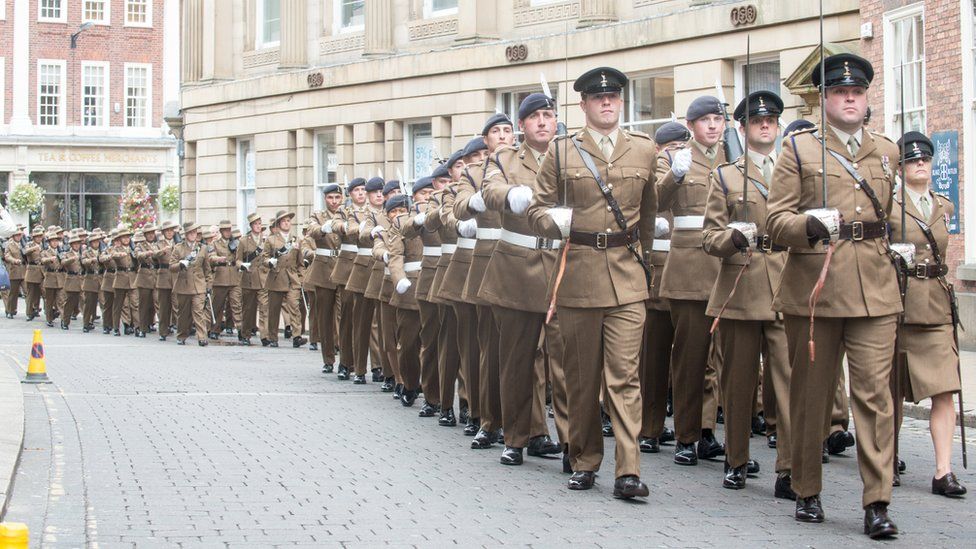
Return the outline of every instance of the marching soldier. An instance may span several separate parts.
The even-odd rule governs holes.
[[[170,272],[174,274],[173,293],[177,296],[179,313],[177,324],[177,341],[179,345],[185,345],[191,329],[191,323],[195,327],[199,346],[208,346],[208,341],[204,336],[207,332],[207,321],[205,309],[206,280],[205,275],[209,261],[207,248],[199,241],[201,225],[187,221],[183,226],[183,240],[172,248],[168,260]]]
[[[368,222],[366,226],[373,225],[369,230],[372,237],[373,266],[365,294],[366,297],[377,301],[376,315],[378,323],[380,340],[379,345],[383,379],[381,392],[393,392],[399,375],[396,351],[396,310],[390,303],[393,293],[393,288],[385,258],[389,252],[383,237],[391,224],[391,218],[396,215],[387,214],[385,205],[394,197],[401,195],[400,183],[397,179],[386,182],[383,191],[385,201],[382,215],[375,216],[375,220]]]
[[[99,302],[99,294],[102,282],[102,268],[98,260],[99,254],[104,241],[104,235],[100,228],[95,228],[88,238],[88,244],[82,253],[81,263],[85,274],[82,289],[84,297],[84,304],[82,316],[83,332],[87,333],[95,330],[94,323]]]
[[[421,367],[420,362],[420,323],[419,310],[414,291],[421,268],[423,253],[423,243],[416,230],[410,229],[411,222],[407,212],[406,196],[400,195],[390,200],[385,206],[389,213],[395,213],[402,209],[403,213],[396,215],[385,235],[388,257],[388,267],[396,289],[390,304],[396,307],[398,364],[401,377],[400,381],[403,385],[401,403],[405,407],[413,406],[420,388]],[[405,236],[405,230],[410,230],[412,237]],[[414,199],[420,198],[415,192]]]
[[[300,273],[301,286],[300,291],[303,297],[300,301],[301,316],[308,319],[309,350],[318,352],[318,343],[320,339],[318,323],[314,314],[316,297],[314,289],[309,280],[311,266],[314,259],[316,246],[314,241],[309,234],[310,224],[307,220],[302,226],[301,252],[302,262]]]
[[[930,429],[934,446],[936,469],[931,485],[932,493],[948,497],[960,497],[968,491],[951,470],[951,450],[956,419],[952,394],[961,391],[958,348],[954,331],[956,319],[954,290],[945,279],[948,269],[943,256],[948,246],[948,221],[954,212],[954,205],[950,200],[931,191],[933,144],[925,135],[914,131],[906,133],[898,143],[900,155],[899,169],[904,169],[906,201],[902,202],[897,192],[891,218],[893,239],[901,240],[901,234],[905,234],[905,241],[915,246],[914,266],[903,265],[906,288],[904,319],[898,328],[898,353],[894,376],[901,376],[901,382],[894,384],[905,390],[895,396],[896,429],[900,428],[902,400],[906,398],[916,403],[926,398],[931,398]],[[906,223],[902,227],[902,207]]]
[[[58,275],[61,269],[61,254],[60,250],[61,240],[60,234],[55,231],[49,231],[46,236],[48,248],[42,251],[40,261],[45,273],[43,282],[45,319],[48,327],[54,327],[54,319],[58,317],[58,301],[63,285],[63,280]]]
[[[115,262],[112,255],[118,244],[116,237],[118,229],[112,229],[109,233],[106,240],[107,245],[100,251],[98,260],[104,271],[102,277],[101,291],[102,293],[102,322],[103,334],[107,335],[111,333],[114,325],[114,318],[115,302],[114,283],[116,272]]]
[[[66,295],[65,305],[61,317],[61,330],[68,330],[72,318],[77,314],[83,285],[83,274],[81,264],[81,248],[84,238],[79,231],[69,238],[69,250],[62,254],[61,263],[61,269],[65,274],[63,289]]]
[[[154,257],[159,248],[156,234],[157,230],[155,225],[147,224],[140,229],[143,236],[142,242],[138,243],[135,250],[135,258],[138,265],[138,271],[135,277],[134,285],[138,293],[139,309],[138,326],[134,335],[138,338],[145,338],[151,327],[156,314],[154,296],[158,275]]]
[[[156,283],[156,293],[158,301],[158,326],[159,340],[164,342],[171,333],[174,322],[173,275],[170,270],[169,259],[172,249],[177,243],[175,239],[177,226],[175,222],[165,220],[158,229],[162,237],[153,256],[154,265],[157,272]]]
[[[40,314],[40,303],[44,273],[40,260],[45,234],[43,226],[36,226],[31,233],[31,241],[25,246],[23,250],[27,266],[24,281],[26,287],[25,300],[25,311],[27,321],[31,321]]]
[[[230,249],[231,243],[231,234],[233,227],[229,220],[221,220],[218,226],[220,235],[212,244],[214,252],[210,258],[210,262],[214,269],[213,278],[213,289],[211,297],[214,317],[218,320],[211,328],[208,337],[214,340],[218,339],[222,328],[221,323],[225,316],[225,312],[229,305],[233,288],[238,287],[238,277],[239,271],[236,265],[236,258],[234,252]]]
[[[335,350],[336,336],[335,325],[337,285],[332,281],[331,276],[338,253],[339,236],[323,232],[323,226],[339,216],[342,198],[341,188],[336,184],[328,184],[323,189],[325,209],[313,213],[309,222],[309,235],[315,242],[315,257],[311,265],[307,281],[314,289],[316,297],[313,313],[319,327],[319,343],[323,361],[322,373],[332,373],[335,361]]]
[[[573,490],[591,489],[604,455],[599,400],[602,385],[606,386],[608,410],[616,437],[614,498],[646,497],[650,491],[641,480],[637,438],[641,420],[641,402],[638,365],[650,280],[638,246],[650,250],[654,232],[657,205],[654,169],[655,145],[648,135],[620,129],[621,91],[628,83],[627,76],[615,69],[600,66],[578,77],[573,88],[579,92],[587,127],[573,135],[554,140],[545,156],[537,180],[537,190],[526,213],[536,233],[546,238],[568,240],[559,285],[553,281],[551,291],[567,352],[563,356],[570,414],[569,429],[569,455],[573,473],[567,486]]]
[[[822,475],[821,453],[825,427],[829,421],[843,351],[847,356],[856,429],[858,464],[863,485],[864,532],[874,539],[896,535],[898,530],[886,511],[891,498],[894,428],[892,399],[887,384],[891,371],[898,314],[902,311],[896,274],[889,257],[886,220],[892,205],[892,159],[897,158],[898,147],[884,136],[865,131],[862,126],[873,69],[868,61],[851,54],[837,54],[824,59],[823,97],[827,123],[821,129],[797,133],[785,140],[773,174],[767,227],[774,243],[790,247],[789,256],[774,301],[774,309],[784,315],[792,367],[790,397],[792,487],[797,496],[795,519],[804,522],[822,522],[825,516],[821,505]],[[821,86],[821,69],[818,64],[812,75],[814,85]],[[822,138],[825,142],[827,163],[821,166]]]
[[[130,247],[130,241],[133,234],[129,228],[120,228],[115,235],[115,241],[117,245],[112,252],[112,257],[115,267],[115,276],[113,282],[114,297],[113,308],[113,335],[121,336],[120,325],[127,334],[132,327],[123,321],[132,319],[123,319],[123,310],[129,305],[127,301],[132,288],[137,268],[132,249]]]
[[[720,271],[712,290],[706,314],[720,320],[720,336],[716,339],[724,359],[719,375],[724,415],[726,456],[724,487],[730,489],[745,488],[747,475],[759,474],[759,464],[750,458],[749,449],[755,389],[759,380],[760,359],[778,387],[777,409],[788,410],[789,365],[785,330],[780,316],[772,311],[773,291],[778,284],[785,260],[784,248],[772,244],[765,229],[766,207],[775,159],[775,146],[783,103],[776,93],[759,91],[742,100],[735,109],[734,118],[739,122],[748,145],[748,156],[720,166],[711,175],[702,237],[704,252],[721,259]],[[786,413],[778,416],[778,433],[775,493],[777,497],[796,499],[790,488],[789,418]]]
[[[702,248],[701,234],[708,191],[709,174],[719,165],[727,162],[720,141],[724,127],[724,107],[715,97],[701,96],[692,102],[686,113],[687,124],[693,136],[688,146],[668,155],[659,155],[657,159],[657,186],[661,211],[670,211],[673,217],[673,230],[670,249],[662,275],[660,296],[668,300],[675,332],[671,358],[672,384],[676,438],[674,462],[680,465],[697,465],[699,459],[712,459],[725,453],[710,427],[711,420],[702,423],[710,345],[710,320],[706,315],[707,302],[719,269],[719,260],[707,255]]]
[[[249,227],[249,233],[242,238],[237,250],[237,261],[242,274],[240,284],[242,292],[242,313],[241,328],[238,335],[240,342],[244,345],[251,345],[250,339],[254,334],[258,309],[266,307],[266,301],[267,295],[264,289],[267,272],[263,267],[263,248],[264,244],[262,219],[256,211],[247,216]],[[265,333],[261,332],[261,337],[266,338]]]
[[[385,182],[381,177],[375,177],[368,180],[363,187],[366,194],[366,201],[363,207],[352,212],[349,218],[349,226],[343,228],[347,237],[357,245],[357,251],[343,290],[350,294],[352,307],[351,312],[352,330],[353,384],[366,384],[366,373],[372,354],[372,361],[378,361],[378,353],[371,353],[371,345],[375,304],[364,295],[369,276],[372,259],[372,238],[368,233],[363,234],[368,219],[382,213],[383,201],[382,192]],[[383,381],[378,362],[374,362],[373,375],[373,382]]]
[[[5,246],[3,258],[7,268],[10,281],[10,285],[5,306],[6,318],[11,319],[16,316],[20,290],[26,274],[26,255],[24,252],[25,246],[23,242],[24,234],[21,230],[12,234]]]
[[[295,213],[282,210],[277,212],[271,223],[276,230],[266,239],[263,260],[270,267],[265,287],[269,291],[268,328],[267,334],[262,333],[262,337],[268,339],[270,347],[278,347],[278,327],[280,322],[283,304],[287,299],[297,311],[297,290],[300,286],[298,271],[299,265],[302,261],[298,238],[290,234]],[[293,346],[297,348],[307,342],[301,335],[301,326],[298,326],[298,333],[293,335]]]

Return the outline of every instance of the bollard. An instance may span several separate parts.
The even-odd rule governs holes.
[[[29,533],[27,525],[23,523],[5,522],[0,524],[0,549],[27,549],[29,542]]]
[[[39,384],[45,384],[52,383],[49,379],[46,372],[46,365],[41,330],[37,328],[34,332],[27,374],[22,383]]]

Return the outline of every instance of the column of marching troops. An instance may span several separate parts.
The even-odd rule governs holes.
[[[650,490],[640,479],[639,452],[659,453],[661,444],[674,441],[674,463],[689,466],[725,455],[723,487],[741,490],[760,469],[748,450],[752,432],[763,433],[776,452],[774,496],[796,500],[796,520],[821,523],[822,464],[855,444],[863,487],[864,531],[874,539],[898,533],[886,510],[905,464],[895,455],[902,400],[933,400],[931,427],[937,463],[931,491],[955,498],[967,491],[949,468],[954,416],[952,393],[960,390],[951,292],[944,260],[952,202],[930,191],[932,144],[924,135],[909,131],[898,144],[864,128],[873,67],[861,57],[845,54],[825,59],[823,89],[828,130],[799,119],[779,135],[783,101],[773,92],[753,92],[734,109],[748,154],[728,159],[722,138],[728,113],[716,97],[700,96],[688,108],[686,124],[667,123],[652,137],[618,127],[626,76],[609,67],[594,68],[575,81],[587,127],[573,134],[557,136],[557,108],[549,96],[533,93],[521,103],[516,124],[500,113],[488,119],[481,134],[405,191],[400,182],[361,178],[323,188],[325,206],[298,229],[292,212],[278,211],[265,234],[262,217],[251,213],[247,235],[240,236],[227,221],[208,231],[193,222],[110,231],[50,228],[12,236],[3,255],[12,280],[6,314],[13,319],[22,288],[29,320],[41,314],[66,330],[77,315],[85,332],[95,330],[96,308],[101,311],[102,333],[171,336],[181,344],[195,331],[200,346],[227,330],[247,346],[258,333],[264,346],[277,347],[280,322],[295,348],[303,345],[307,317],[312,350],[321,350],[324,371],[363,385],[368,376],[407,407],[423,394],[421,417],[438,416],[441,427],[462,424],[474,450],[502,444],[501,464],[518,466],[528,456],[560,456],[570,490],[591,489],[603,458],[604,436],[615,436],[615,498],[644,497]],[[891,241],[914,242],[915,258],[891,254]],[[910,204],[894,188],[902,168]],[[715,422],[725,421],[725,444],[715,440]],[[559,443],[550,439],[547,416],[554,417]],[[849,404],[857,430],[847,432]],[[674,432],[663,424],[673,407]],[[846,354],[850,380],[842,375]],[[812,79],[821,86],[819,65]]]

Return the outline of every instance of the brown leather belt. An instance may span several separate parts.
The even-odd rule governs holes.
[[[866,239],[874,239],[883,237],[887,235],[887,224],[881,221],[867,222],[862,222],[859,221],[851,223],[841,223],[838,238],[841,240],[847,240],[858,241]]]
[[[625,232],[594,233],[577,231],[570,231],[569,242],[580,245],[584,245],[599,249],[604,249],[623,246],[638,242],[638,227],[634,227]]]
[[[767,234],[757,235],[758,250],[763,253],[788,251],[788,247],[775,244],[772,243],[771,236]]]
[[[920,279],[937,278],[948,274],[948,266],[943,264],[917,264],[914,268],[908,269],[903,271],[905,275]]]

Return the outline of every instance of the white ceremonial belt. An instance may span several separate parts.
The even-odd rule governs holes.
[[[340,251],[350,252],[357,253],[359,249],[357,245],[353,244],[341,244],[340,247]]]
[[[671,245],[671,240],[667,239],[655,239],[652,243],[652,250],[660,252],[669,252]]]
[[[678,216],[674,218],[674,227],[677,229],[699,229],[703,228],[704,220],[704,216]]]
[[[499,240],[501,237],[501,229],[487,228],[478,228],[476,234],[477,240]]]
[[[476,245],[477,241],[476,239],[466,238],[458,238],[456,246],[462,249],[474,249]]]
[[[440,246],[423,246],[423,255],[431,257],[439,257],[443,254]]]
[[[522,247],[535,250],[544,249],[550,249],[554,250],[560,248],[562,244],[562,240],[554,240],[526,235],[502,229],[500,240],[504,241],[511,244]]]
[[[457,244],[441,244],[441,254],[453,254],[457,248]]]
[[[391,275],[391,273],[388,267],[384,267],[384,275],[387,276]]]
[[[422,262],[420,261],[415,261],[411,262],[405,262],[403,266],[404,272],[406,273],[420,271]]]
[[[357,248],[357,255],[364,256],[371,256],[372,254],[372,249],[370,248],[363,248],[359,247],[361,248]]]
[[[337,254],[336,250],[327,248],[318,248],[314,251],[316,256],[335,257]]]

